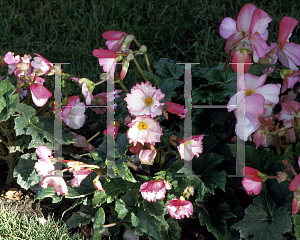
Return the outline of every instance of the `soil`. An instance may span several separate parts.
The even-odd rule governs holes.
[[[72,205],[73,201],[72,199],[63,199],[60,203],[52,204],[52,199],[48,198],[34,201],[35,193],[30,190],[26,190],[22,189],[16,184],[10,188],[3,188],[6,180],[6,173],[8,169],[6,162],[0,160],[0,206],[3,205],[7,209],[16,209],[18,212],[18,217],[22,217],[25,213],[29,217],[36,215],[37,218],[45,218],[47,219],[50,214],[56,220],[61,219],[62,214],[66,209]],[[183,236],[181,240],[212,240],[217,239],[210,233],[209,233],[205,227],[201,227],[198,220],[192,219],[186,219],[186,224],[183,230],[182,235]],[[90,239],[93,233],[93,229],[92,223],[85,226],[79,227],[69,230],[70,236],[76,232],[80,232],[81,236],[85,236],[85,239]],[[71,217],[72,213],[79,210],[80,206],[76,206],[75,208],[65,213],[62,220],[65,222]],[[108,240],[109,238],[104,236],[101,240]],[[140,240],[148,240],[144,237],[140,237]]]

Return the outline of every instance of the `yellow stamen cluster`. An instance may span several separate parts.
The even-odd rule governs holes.
[[[255,93],[255,91],[251,90],[247,90],[245,94],[247,95],[245,96],[249,96]]]
[[[144,101],[147,106],[148,106],[152,105],[153,101],[152,98],[149,97],[144,100]]]
[[[142,129],[147,129],[147,124],[143,123],[145,122],[140,122],[138,126],[138,128],[141,132]]]
[[[190,144],[191,141],[189,140],[185,142],[184,141],[183,145],[186,146],[189,144]]]

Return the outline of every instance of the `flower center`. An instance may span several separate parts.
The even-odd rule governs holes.
[[[152,98],[149,97],[144,100],[145,104],[149,106],[152,105],[153,101]]]
[[[245,96],[249,96],[255,93],[255,91],[251,90],[247,90],[245,94],[247,95]]]
[[[190,144],[191,141],[189,140],[185,142],[184,141],[183,145],[186,146],[189,144]]]
[[[62,171],[58,170],[54,170],[53,172],[53,176],[62,177],[63,177],[63,175]]]
[[[138,126],[138,128],[141,132],[142,129],[147,129],[147,124],[143,123],[145,122],[140,122]]]

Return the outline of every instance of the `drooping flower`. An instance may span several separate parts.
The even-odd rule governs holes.
[[[134,37],[124,32],[114,31],[108,31],[104,33],[103,33],[102,37],[108,40],[107,42],[106,40],[106,44],[109,50],[115,51],[119,51],[126,52],[126,51],[129,47],[131,41],[132,41]],[[124,47],[121,45],[125,45]]]
[[[114,79],[114,74],[118,57],[119,56],[115,51],[107,50],[100,48],[99,49],[95,49],[93,52],[93,55],[98,58],[100,66],[103,66],[103,71],[107,73],[109,73],[111,78]]]
[[[147,143],[151,143],[149,144],[155,145],[156,142],[161,142],[160,138],[163,134],[162,129],[159,124],[156,120],[147,115],[143,116],[137,117],[130,122],[127,126],[131,128],[127,131],[127,136],[129,140],[129,143],[134,143],[135,146],[139,141],[142,144]]]
[[[39,146],[38,148],[37,146],[36,152],[39,157],[38,161],[36,162],[34,167],[39,175],[44,177],[51,176],[52,176],[54,169],[55,171],[54,164],[56,163],[56,159],[54,158],[53,157],[52,151],[47,147],[45,146]]]
[[[278,120],[280,120],[284,121],[284,123],[289,120],[291,120],[295,118],[300,116],[300,106],[299,102],[295,101],[287,101],[282,103],[282,109],[278,115]]]
[[[289,68],[294,71],[298,71],[298,67],[296,65],[300,66],[300,45],[293,43],[289,43],[288,40],[293,30],[298,23],[298,21],[292,18],[288,17],[285,17],[281,20],[279,29],[278,42],[280,46],[277,50],[278,57],[281,62],[284,66]]]
[[[95,148],[92,144],[88,142],[84,136],[76,134],[76,133],[71,131],[71,132],[74,136],[76,139],[78,143],[72,143],[73,146],[79,148],[86,148],[84,149],[91,153]]]
[[[241,49],[237,51],[236,51],[232,58],[232,67],[235,72],[242,74],[246,73],[250,68],[251,66],[251,58],[249,54],[246,50],[242,49]],[[242,71],[240,72],[238,72],[238,67],[237,63],[245,63]]]
[[[178,143],[181,143],[177,147],[182,160],[191,161],[195,155],[198,157],[199,157],[199,153],[202,153],[203,151],[203,147],[202,142],[204,135],[198,135],[196,136],[192,136],[192,139],[190,140],[183,140]]]
[[[70,128],[77,129],[81,128],[84,124],[85,120],[85,115],[84,113],[86,108],[84,103],[80,102],[80,100],[78,96],[73,96],[67,99],[67,105],[62,111],[62,119],[66,125],[70,127]]]
[[[5,55],[3,60],[8,64],[9,70],[9,74],[12,74],[17,66],[18,64],[21,60],[19,55],[15,56],[14,57],[14,53],[10,52],[7,52],[9,53],[5,53],[7,54]]]
[[[43,86],[44,85],[39,83],[35,83],[30,85],[30,89],[33,102],[39,107],[41,107],[45,105],[50,97],[52,97],[53,94],[47,88]]]
[[[193,213],[193,206],[191,202],[187,200],[183,200],[185,199],[181,197],[180,199],[176,198],[173,199],[168,202],[170,203],[166,205],[168,209],[169,213],[173,218],[180,219],[184,218],[186,216],[188,219]]]
[[[48,72],[53,65],[46,59],[40,55],[36,53],[34,54],[38,56],[36,57],[34,57],[32,62],[31,60],[31,65],[34,69],[38,76],[48,73]]]
[[[150,181],[143,183],[140,188],[142,197],[146,200],[150,202],[155,202],[164,198],[166,193],[166,186],[164,180],[158,181],[150,180]]]
[[[76,186],[74,187],[79,187],[81,183],[92,171],[86,168],[81,168],[81,169],[76,171],[71,168],[70,167],[70,171],[73,172],[73,179],[72,179],[70,184],[72,187]]]
[[[65,181],[62,176],[64,176],[63,175],[62,171],[58,170],[54,170],[52,174],[54,175],[46,177],[45,177],[41,183],[40,181],[40,185],[42,188],[46,188],[49,186],[54,188],[55,192],[59,195],[64,195],[68,193],[68,189]]]
[[[182,106],[176,103],[170,102],[166,102],[165,104],[166,108],[166,112],[167,111],[169,112],[177,115],[181,117],[179,118],[183,118],[185,117],[184,113],[185,114],[184,106]]]
[[[162,114],[162,110],[161,107],[165,104],[160,102],[165,96],[166,95],[162,93],[160,89],[156,89],[156,87],[153,87],[149,82],[145,83],[142,82],[141,84],[137,84],[131,88],[131,93],[127,93],[126,98],[124,99],[127,103],[128,112],[136,116],[149,115],[152,117],[154,117]]]
[[[141,149],[139,153],[139,160],[140,160],[142,164],[151,165],[153,165],[153,163],[157,153],[153,145],[151,145],[151,149]]]
[[[267,176],[266,175],[261,173],[259,170],[248,167],[245,166],[242,170],[245,176],[242,181],[243,186],[245,189],[248,195],[252,194],[258,195],[260,192],[262,188],[262,182],[265,181]]]

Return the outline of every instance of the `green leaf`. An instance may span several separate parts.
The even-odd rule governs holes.
[[[249,73],[253,75],[260,76],[264,74],[261,72],[275,65],[273,64],[251,64],[251,66],[247,73]]]
[[[132,189],[136,187],[136,184],[131,182],[126,181],[119,177],[115,177],[117,178],[110,178],[110,181],[105,181],[102,185],[105,190],[105,193],[109,196],[116,197],[121,193],[125,193],[129,190],[127,189]]]
[[[93,184],[93,181],[97,175],[95,172],[92,172],[82,181],[79,187],[71,187],[70,182],[72,181],[67,181],[68,191],[68,193],[64,196],[67,198],[78,198],[83,197],[92,193],[96,191],[96,189]]]
[[[172,218],[168,218],[167,221],[168,226],[167,229],[162,232],[162,239],[165,240],[180,240],[181,238],[181,228],[178,222],[171,217]]]
[[[287,208],[288,210],[292,211],[292,207],[291,203],[293,198],[293,191],[292,193],[289,189],[290,182],[288,181],[284,181],[284,182],[277,184],[272,185],[268,190],[269,194],[271,195],[277,206],[283,206]]]
[[[36,194],[35,199],[35,200],[38,199],[43,199],[47,197],[48,197],[52,198],[52,203],[57,203],[61,201],[63,197],[64,196],[59,195],[59,197],[54,190],[53,187],[48,187],[46,188],[42,188],[42,190],[41,190]]]
[[[164,212],[164,205],[162,201],[161,200],[154,202],[149,202],[145,200],[143,200],[143,202],[144,210],[150,214],[150,215],[155,216],[159,216],[163,214]]]
[[[160,224],[154,216],[152,216],[147,212],[146,212],[138,209],[132,212],[131,213],[131,222],[134,227],[140,232],[150,236],[154,238],[156,240],[160,240],[162,239],[161,230]]]
[[[298,214],[294,215],[296,214],[292,215],[293,217],[294,227],[295,225],[294,230],[295,228],[295,234],[298,240],[299,238],[300,240],[300,215]]]
[[[228,230],[226,220],[231,218],[235,218],[236,217],[231,211],[228,205],[223,199],[220,202],[219,199],[214,198],[210,198],[206,204],[206,202],[202,204],[201,205],[200,211],[198,215],[199,220],[201,225],[206,225],[208,231],[212,233],[216,236],[218,240],[221,239],[225,239],[224,236],[228,235]]]
[[[116,140],[116,147],[120,157],[123,157],[125,155],[129,141],[127,137],[127,134],[125,133],[117,133]]]
[[[12,176],[17,178],[17,183],[23,188],[27,190],[32,186],[36,185],[37,184],[43,180],[43,177],[38,175],[34,168],[34,166],[37,161],[36,155],[35,153],[31,154],[27,153],[28,154],[23,154],[20,159],[17,166],[15,168]]]
[[[292,231],[292,222],[291,218],[290,213],[285,207],[278,208],[275,204],[270,195],[266,192],[267,193],[262,193],[254,199],[254,203],[248,207],[245,211],[245,217],[240,221],[232,226],[232,228],[239,230],[241,237],[246,238],[252,236],[256,239],[266,240],[283,239],[282,234]]]
[[[277,175],[277,172],[281,171],[283,172],[285,171],[285,167],[283,163],[282,164],[282,160],[286,159],[286,156],[281,156],[273,155],[266,151],[264,147],[260,147],[256,150],[254,146],[245,146],[245,165],[259,170],[261,172],[268,175]],[[237,149],[236,144],[228,144],[228,145],[231,149],[231,150],[233,157],[237,157],[236,156]]]
[[[0,85],[0,122],[6,121],[9,117],[11,115],[15,113],[15,108],[19,102],[19,98],[18,94],[14,94],[16,88],[10,83],[9,78],[5,78],[7,79],[1,80]]]
[[[159,77],[158,76],[146,71],[143,72],[146,77],[152,80],[150,82],[154,84],[155,85],[156,85],[162,81],[163,80]]]
[[[116,199],[115,202],[115,209],[118,214],[118,218],[122,220],[126,215],[129,211],[126,207],[126,205],[124,201],[119,199]]]
[[[42,142],[44,137],[50,142],[54,142],[54,119],[52,118],[39,117],[39,118],[35,116],[35,109],[25,104],[19,103],[16,109],[21,115],[15,118],[15,125],[16,135],[26,134],[31,136],[33,141]],[[56,137],[56,140],[61,144],[69,144],[77,141],[67,128],[64,127],[62,131],[62,139]]]
[[[92,201],[93,207],[98,207],[105,202],[106,202],[106,201],[108,197],[105,192],[106,191],[95,191]]]
[[[72,228],[76,228],[80,223],[82,227],[90,223],[91,222],[91,218],[94,217],[95,213],[97,210],[93,208],[90,206],[81,205],[80,210],[76,212],[73,212],[72,216],[70,217],[66,223],[67,227]],[[101,212],[99,213],[98,214],[99,220],[100,222],[104,220],[102,220]]]
[[[175,89],[183,84],[183,82],[178,80],[175,80],[171,78],[167,79],[165,79],[158,84],[158,89],[162,89],[161,90],[165,95],[165,96],[161,102],[170,102],[172,97],[178,96],[177,92],[173,90],[175,90]]]
[[[210,154],[201,154],[199,158],[195,158],[191,161],[193,161],[193,169],[196,174],[201,176],[200,178],[203,182],[206,188],[207,192],[214,194],[214,190],[215,188],[219,188],[223,190],[225,193],[225,189],[226,177],[227,175],[225,171],[217,171],[216,166],[220,164],[224,159],[223,157],[217,154],[213,153],[208,153]]]
[[[163,77],[168,78],[180,79],[178,78],[183,74],[184,70],[184,66],[181,64],[175,64],[174,60],[163,58],[162,57],[159,61],[154,64],[154,68],[155,67],[157,71],[156,72]]]
[[[93,224],[93,234],[92,239],[98,240],[96,239],[101,239],[102,234],[105,230],[105,228],[103,226],[105,222],[105,213],[103,208],[99,208],[95,214],[95,218]]]

